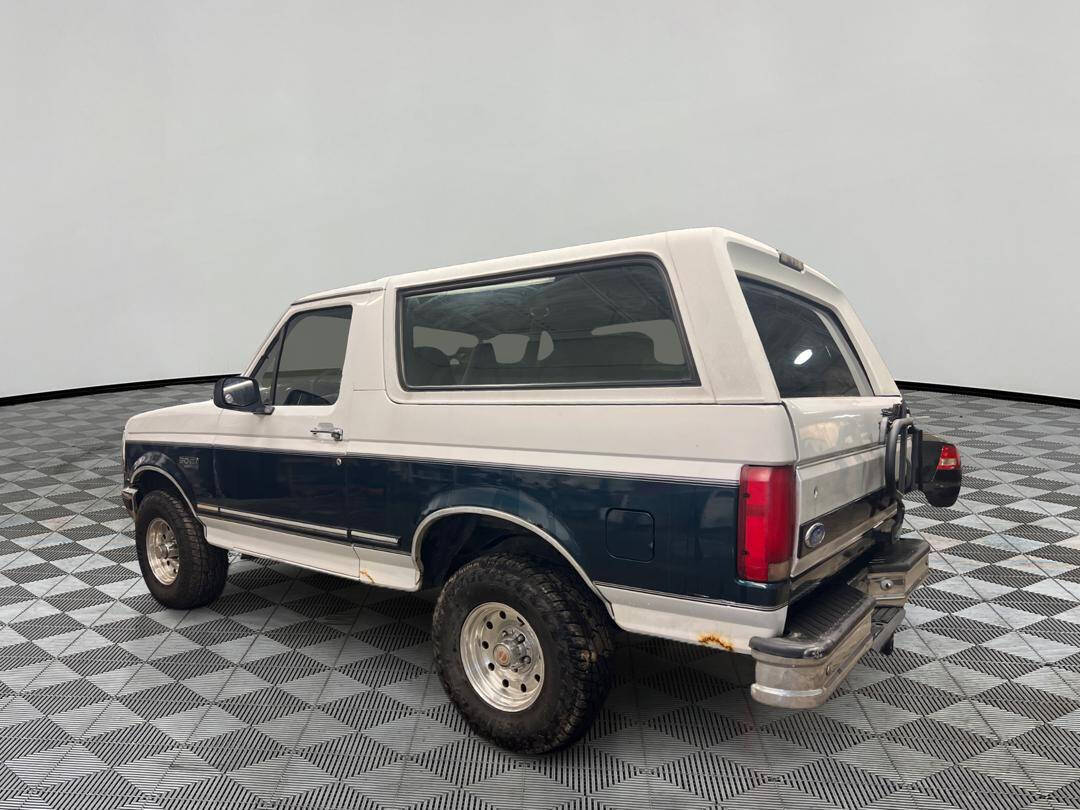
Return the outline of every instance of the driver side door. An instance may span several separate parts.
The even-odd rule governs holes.
[[[259,382],[265,404],[274,406],[270,414],[222,410],[214,452],[214,498],[206,521],[209,541],[335,573],[350,574],[355,557],[348,544],[345,475],[345,437],[351,387],[346,359],[352,305],[340,305],[296,312],[283,325],[250,375]]]

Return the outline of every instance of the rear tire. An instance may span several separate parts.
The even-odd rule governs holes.
[[[450,697],[474,730],[511,751],[536,754],[559,749],[579,739],[589,728],[610,690],[613,647],[612,624],[598,599],[584,588],[574,573],[534,558],[497,552],[465,564],[448,581],[438,599],[432,620],[436,668]],[[498,642],[500,615],[506,627],[507,646]]]
[[[224,588],[228,567],[228,556],[225,550],[211,546],[206,542],[202,528],[186,505],[171,492],[156,489],[145,496],[138,507],[136,523],[136,549],[141,570],[149,592],[165,607],[176,609],[190,609],[204,606],[216,600]]]

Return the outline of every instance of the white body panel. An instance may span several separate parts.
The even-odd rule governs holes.
[[[419,586],[419,570],[409,557],[376,549],[340,543],[330,543],[296,534],[226,521],[212,515],[200,514],[208,542],[212,545],[246,554],[290,563],[300,567],[394,589],[413,591]]]
[[[126,424],[124,433],[125,437],[138,435],[141,440],[178,443],[189,442],[197,444],[212,443],[216,434],[218,422],[224,412],[215,406],[212,401],[205,401],[162,408],[142,413],[130,418]]]
[[[346,439],[350,453],[468,462],[475,462],[641,476],[737,482],[740,469],[750,454],[764,463],[791,463],[796,455],[785,410],[777,406],[627,405],[522,405],[511,408],[497,405],[440,404],[430,407],[395,403],[379,392],[354,392],[353,418]]]
[[[599,590],[609,604],[609,609],[616,623],[627,631],[723,649],[733,652],[749,653],[749,640],[755,636],[772,637],[782,634],[787,615],[787,606],[771,610],[757,610],[721,603],[667,596],[602,585]]]
[[[792,399],[786,402],[799,452],[798,466],[800,519],[806,521],[832,511],[861,496],[881,489],[884,485],[883,408],[898,400],[882,397]]]

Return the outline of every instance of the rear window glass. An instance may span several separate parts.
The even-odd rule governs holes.
[[[693,382],[694,375],[665,278],[658,266],[641,261],[558,270],[542,275],[455,288],[403,294],[400,317],[403,378],[406,386],[420,388],[529,386],[538,387],[680,384]]]
[[[853,347],[834,315],[826,309],[807,300],[768,286],[742,279],[740,284],[782,398],[872,395],[871,388]]]

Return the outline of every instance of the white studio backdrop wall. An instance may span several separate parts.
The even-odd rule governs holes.
[[[679,227],[718,224],[746,232],[808,261],[838,282],[854,301],[897,378],[1080,398],[1080,284],[1074,245],[1080,201],[1080,4],[1065,2],[766,3],[762,2],[447,3],[0,0],[0,397],[94,385],[210,374],[239,369],[285,305],[303,293],[408,270]]]

